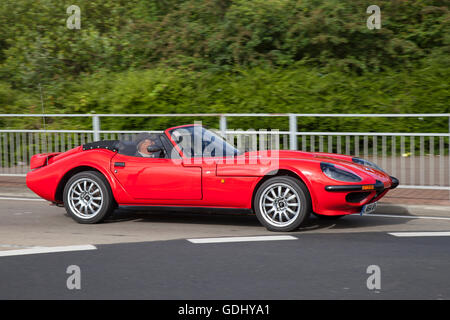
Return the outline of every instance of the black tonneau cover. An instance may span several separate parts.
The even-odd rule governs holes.
[[[83,144],[83,150],[100,149],[107,149],[116,152],[119,150],[119,145],[120,141],[118,140],[104,140],[100,141],[97,141],[89,143]]]

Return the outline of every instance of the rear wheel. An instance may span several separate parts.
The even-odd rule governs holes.
[[[87,224],[92,224],[100,222],[106,218],[114,209],[114,203],[112,193],[108,183],[103,175],[95,171],[86,171],[77,174],[70,178],[65,186],[63,196],[65,209],[70,216],[77,222]]]
[[[257,190],[254,200],[254,208],[258,219],[269,231],[292,231],[300,227],[301,224],[307,220],[311,212],[311,202],[309,193],[305,185],[296,179],[288,176],[279,176],[271,178],[263,183]]]

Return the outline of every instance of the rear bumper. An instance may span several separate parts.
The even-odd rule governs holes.
[[[26,183],[27,187],[43,199],[54,202],[55,201],[54,197],[57,185],[57,181],[59,181],[55,176],[55,172],[48,168],[50,167],[45,166],[32,171],[28,172],[26,176]]]

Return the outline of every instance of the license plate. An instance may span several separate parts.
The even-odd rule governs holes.
[[[376,209],[377,205],[377,202],[375,202],[363,206],[361,210],[361,215],[373,213]]]

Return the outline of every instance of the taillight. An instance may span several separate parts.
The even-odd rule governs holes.
[[[47,165],[50,158],[60,153],[46,153],[44,154],[37,154],[32,156],[30,160],[30,168],[31,170],[36,169],[43,166]]]

